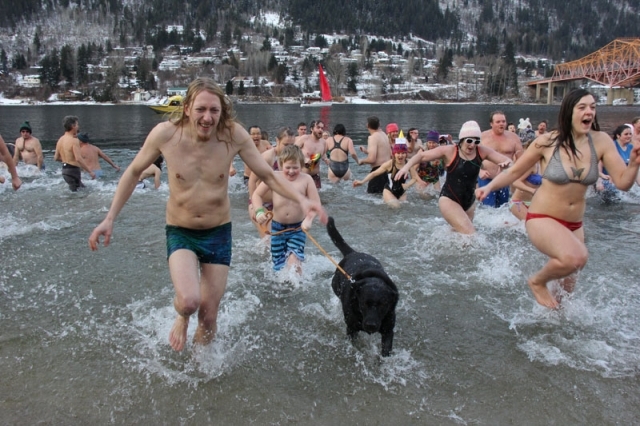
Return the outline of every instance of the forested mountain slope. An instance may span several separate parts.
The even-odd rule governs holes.
[[[510,40],[517,53],[540,55],[556,60],[579,58],[618,37],[637,37],[640,26],[639,0],[413,0],[391,1],[367,0],[215,0],[77,0],[0,0],[0,25],[4,44],[15,43],[2,48],[27,49],[32,42],[37,28],[39,41],[46,49],[70,36],[84,38],[81,42],[109,39],[115,45],[163,44],[161,38],[168,38],[161,29],[173,24],[183,25],[186,30],[201,31],[206,35],[205,44],[219,38],[224,42],[252,27],[249,19],[265,11],[275,11],[287,20],[290,34],[301,31],[311,43],[315,33],[369,34],[400,37],[412,34],[427,40],[443,42],[461,53],[480,55],[498,54]]]

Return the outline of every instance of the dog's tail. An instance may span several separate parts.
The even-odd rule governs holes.
[[[333,217],[329,217],[327,224],[327,230],[330,237],[333,242],[340,251],[345,256],[355,251],[346,243],[336,228]]]

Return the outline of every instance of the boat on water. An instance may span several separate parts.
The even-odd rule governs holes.
[[[322,66],[319,63],[319,71],[320,91],[316,91],[311,93],[303,93],[301,107],[323,107],[332,105],[332,99],[330,87],[323,70]]]
[[[164,102],[159,104],[153,105],[148,105],[152,110],[159,114],[164,114],[171,113],[182,108],[183,101],[183,97],[180,95],[175,95],[170,97]]]

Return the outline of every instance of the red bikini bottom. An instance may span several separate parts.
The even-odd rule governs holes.
[[[532,213],[528,212],[526,216],[525,222],[531,219],[542,218],[550,218],[556,221],[572,231],[579,229],[583,226],[583,221],[577,222],[570,222],[550,216],[545,214],[537,213]]]

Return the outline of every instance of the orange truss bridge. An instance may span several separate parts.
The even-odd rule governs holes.
[[[634,87],[640,80],[640,39],[631,39],[621,38],[613,41],[595,52],[575,61],[556,65],[552,80],[569,80],[585,78],[610,87]]]
[[[597,51],[577,60],[556,65],[552,77],[542,81],[534,81],[527,84],[531,86],[536,86],[538,99],[541,86],[548,86],[552,96],[553,88],[559,83],[585,79],[607,86],[611,92],[615,88],[629,89],[640,84],[640,38],[620,38],[611,42]],[[549,104],[552,99],[549,95]]]

